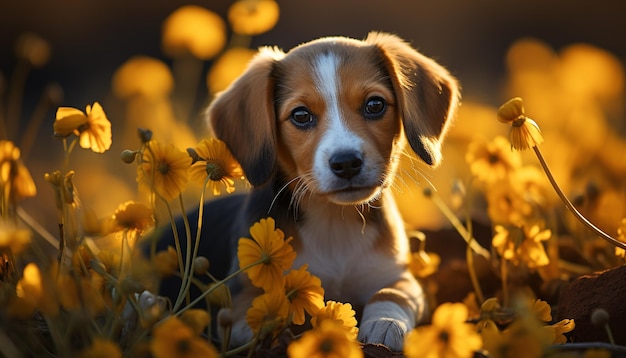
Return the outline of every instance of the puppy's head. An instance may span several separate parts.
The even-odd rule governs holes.
[[[326,197],[332,202],[348,205],[368,202],[377,196],[391,181],[398,157],[406,139],[415,153],[429,165],[437,165],[441,160],[440,144],[458,103],[459,91],[455,79],[441,66],[416,51],[396,36],[372,32],[364,41],[336,37],[320,39],[298,46],[286,54],[274,49],[264,48],[251,62],[246,72],[215,100],[209,108],[209,118],[215,135],[225,141],[242,166],[250,182],[255,186],[262,185],[276,175],[281,175],[285,181],[292,181],[295,189]]]

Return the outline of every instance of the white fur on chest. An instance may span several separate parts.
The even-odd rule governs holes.
[[[306,211],[307,215],[299,231],[300,243],[294,267],[299,267],[304,264],[309,264],[309,272],[321,279],[326,299],[362,305],[377,291],[385,285],[393,283],[404,269],[407,246],[401,242],[406,240],[405,236],[397,238],[398,243],[394,253],[378,251],[376,245],[381,232],[375,223],[364,223],[356,207],[334,207],[330,209],[326,206],[312,206]],[[366,208],[363,210],[381,210],[374,208]],[[404,232],[402,227],[400,232]]]

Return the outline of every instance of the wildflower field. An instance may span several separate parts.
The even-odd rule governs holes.
[[[229,86],[257,51],[249,46],[253,37],[270,31],[280,19],[280,6],[273,0],[236,0],[229,5],[226,17],[198,4],[180,7],[165,18],[159,36],[165,60],[139,54],[122,62],[109,79],[113,99],[94,98],[88,103],[65,103],[61,87],[48,85],[32,109],[23,100],[29,74],[47,65],[54,53],[44,34],[26,33],[15,39],[15,68],[0,70],[0,218],[0,357],[370,357],[393,356],[420,357],[626,357],[626,253],[626,110],[623,63],[610,52],[589,44],[573,44],[557,51],[539,39],[523,38],[511,44],[505,59],[507,79],[499,107],[465,99],[443,147],[444,163],[434,171],[408,155],[401,160],[400,174],[392,188],[410,232],[410,270],[426,289],[432,315],[406,336],[402,353],[357,342],[358,318],[350,303],[325,300],[322,282],[303,267],[292,267],[297,253],[290,244],[292,237],[268,217],[252,225],[238,245],[239,270],[228,277],[213,277],[210,260],[198,254],[197,237],[213,229],[201,225],[203,201],[251,189],[240,166],[222,141],[212,137],[202,121],[197,88],[204,85],[210,97]],[[265,292],[254,300],[245,317],[255,337],[243,347],[230,348],[232,298],[226,283],[237,275],[244,275]],[[176,245],[160,252],[149,241],[182,215],[185,231],[175,231]],[[159,296],[159,283],[169,277],[178,277],[183,283],[175,301]],[[195,306],[199,301],[212,308],[226,308],[218,315]],[[184,214],[190,211],[199,218],[197,231]],[[36,141],[40,132],[52,133],[46,143]],[[195,300],[189,295],[192,288],[203,293]],[[225,332],[218,340],[215,329]]]

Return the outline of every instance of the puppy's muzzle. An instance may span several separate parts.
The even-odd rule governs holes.
[[[340,178],[349,180],[354,177],[360,173],[363,166],[363,159],[361,153],[354,151],[343,151],[334,154],[330,157],[329,162],[329,166],[334,175]]]

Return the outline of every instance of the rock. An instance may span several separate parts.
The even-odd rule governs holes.
[[[559,300],[558,307],[557,320],[568,318],[575,320],[575,328],[570,335],[573,342],[610,342],[603,326],[594,326],[591,321],[592,312],[598,308],[604,308],[608,313],[609,319],[608,324],[611,329],[616,345],[626,345],[626,265],[590,275],[582,276],[574,280],[564,289]]]

